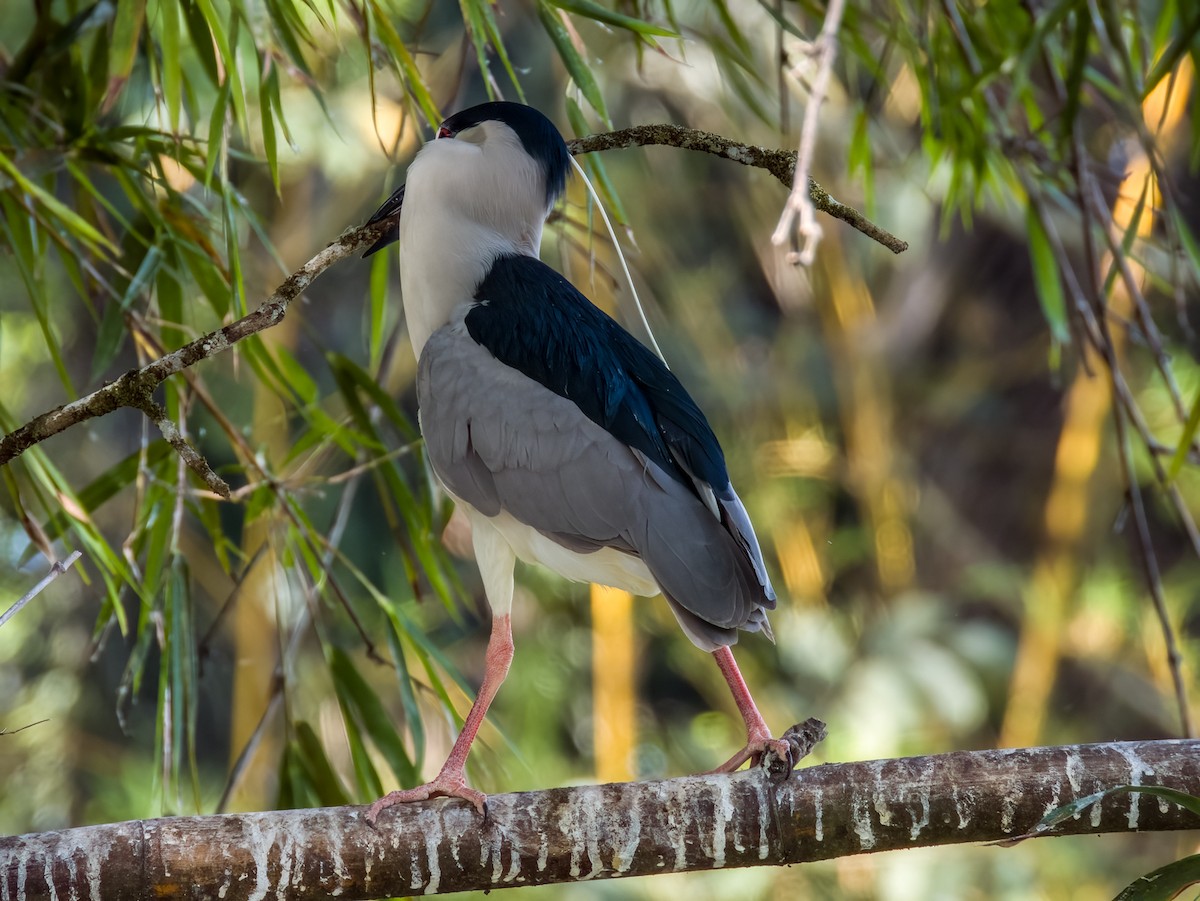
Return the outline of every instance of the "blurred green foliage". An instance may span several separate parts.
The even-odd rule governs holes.
[[[1193,442],[1200,406],[1193,314],[1200,260],[1195,234],[1200,93],[1193,88],[1200,17],[1186,2],[919,3],[879,0],[847,6],[832,93],[822,111],[816,178],[911,243],[900,259],[830,221],[813,271],[793,270],[768,240],[785,197],[768,175],[662,147],[587,160],[615,211],[665,355],[710,414],[782,588],[775,649],[749,638],[737,652],[765,714],[779,729],[813,714],[831,725],[821,760],[924,754],[957,748],[1178,735],[1181,717],[1151,591],[1159,587],[1193,695],[1200,647],[1200,570],[1191,522],[1199,501]],[[0,598],[16,598],[74,547],[86,556],[0,631],[0,831],[21,832],[164,813],[366,801],[440,763],[478,680],[487,620],[473,565],[451,558],[440,538],[450,515],[423,466],[391,255],[332,269],[277,328],[166,382],[160,399],[191,441],[235,489],[230,503],[209,494],[140,415],[123,410],[36,446],[5,467],[0,504]],[[281,279],[386,196],[441,114],[495,95],[528,101],[575,131],[668,120],[766,146],[793,146],[825,6],[809,2],[290,0],[34,0],[6,5],[0,40],[0,432],[251,310]],[[929,849],[808,867],[556,889],[555,896],[992,898],[1108,898],[1137,875],[1187,852],[1186,839],[1157,836],[1027,843],[1015,849]],[[594,741],[587,590],[527,568],[513,617],[518,657],[471,764],[483,790],[529,789],[593,778]],[[738,725],[717,670],[683,638],[661,602],[637,606],[636,778],[711,768],[739,744]],[[612,307],[619,268],[575,185],[542,252],[598,302]]]

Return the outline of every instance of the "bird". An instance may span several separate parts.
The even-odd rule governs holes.
[[[745,506],[733,489],[719,442],[700,408],[664,362],[538,257],[543,227],[566,187],[571,161],[565,141],[553,123],[533,106],[496,100],[462,110],[447,118],[413,158],[401,186],[368,221],[386,227],[367,255],[398,242],[403,309],[417,365],[418,420],[431,470],[471,525],[471,542],[492,616],[481,687],[444,766],[431,782],[386,794],[368,809],[371,825],[387,807],[440,796],[464,798],[486,815],[486,795],[467,784],[465,767],[469,749],[515,655],[511,625],[515,561],[539,563],[571,580],[599,583],[643,596],[662,595],[691,643],[713,656],[733,695],[747,731],[746,745],[716,770],[730,772],[770,751],[786,758],[787,742],[773,738],[729,650],[741,630],[773,636],[765,613],[777,604],[760,546]]]

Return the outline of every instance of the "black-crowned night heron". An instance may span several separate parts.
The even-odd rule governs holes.
[[[418,366],[419,421],[432,469],[470,523],[473,547],[493,617],[482,686],[448,759],[433,782],[389,794],[370,807],[369,821],[390,805],[442,795],[466,798],[483,812],[485,796],[466,784],[464,767],[470,746],[514,656],[510,622],[516,558],[544,565],[569,579],[599,583],[646,596],[662,593],[690,641],[714,656],[748,728],[746,746],[719,769],[729,771],[769,750],[786,753],[786,744],[772,738],[729,651],[741,630],[771,633],[764,611],[775,607],[775,597],[749,517],[731,484],[721,448],[702,412],[661,360],[538,258],[542,229],[551,208],[563,192],[570,165],[568,149],[552,122],[529,106],[493,101],[449,117],[409,165],[406,182],[370,220],[400,219],[372,251],[398,239],[404,310]]]

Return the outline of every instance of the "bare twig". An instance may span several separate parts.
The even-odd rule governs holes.
[[[155,424],[169,444],[176,450],[184,464],[199,476],[209,488],[224,499],[230,499],[230,490],[228,484],[215,473],[204,458],[186,439],[177,425],[171,420],[163,406],[153,401],[149,401],[140,408]]]
[[[77,561],[83,554],[79,551],[74,551],[64,560],[54,562],[49,573],[42,579],[28,592],[6,610],[0,617],[0,627],[4,626],[10,619],[59,576]]]
[[[820,107],[824,102],[837,50],[837,35],[844,7],[844,0],[830,0],[827,6],[823,26],[810,51],[818,66],[803,118],[793,186],[778,224],[772,236],[772,243],[779,246],[795,238],[799,240],[799,251],[788,256],[790,261],[807,267],[812,264],[822,231],[815,218],[815,208],[807,189],[816,140]]]

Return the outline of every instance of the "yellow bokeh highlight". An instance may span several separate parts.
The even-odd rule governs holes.
[[[626,591],[593,584],[591,588],[591,610],[593,626],[593,677],[594,753],[597,779],[601,782],[625,782],[634,779],[633,764],[636,741],[635,638],[633,623],[633,596]]]

